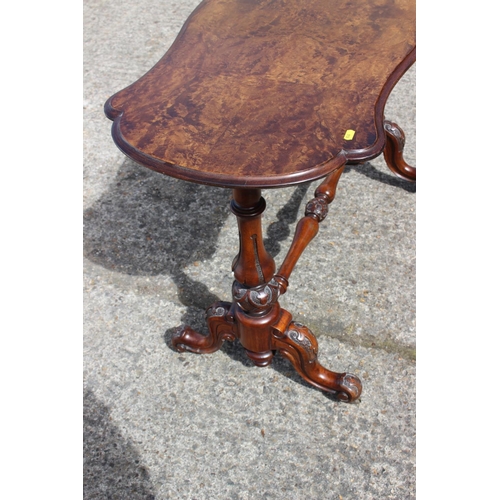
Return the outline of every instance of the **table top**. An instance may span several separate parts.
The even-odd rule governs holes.
[[[118,147],[135,161],[167,175],[201,183],[227,187],[273,187],[290,185],[323,177],[346,161],[364,161],[379,155],[384,148],[383,111],[390,91],[415,60],[415,0],[203,0],[188,19],[170,49],[152,69],[133,84],[109,98],[105,106],[106,115],[113,121],[112,136]]]

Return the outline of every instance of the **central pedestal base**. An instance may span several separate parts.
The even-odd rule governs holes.
[[[188,351],[201,354],[214,352],[220,348],[225,340],[239,339],[249,358],[258,366],[268,366],[277,351],[292,363],[297,372],[308,382],[319,389],[334,394],[339,401],[353,402],[360,396],[362,389],[361,381],[355,375],[347,373],[336,373],[326,369],[317,360],[318,346],[316,338],[308,328],[293,321],[291,314],[276,303],[271,312],[258,318],[250,317],[235,304],[220,301],[209,308],[206,315],[209,328],[209,335],[205,336],[187,327],[181,327],[173,334],[172,343],[179,352]],[[259,345],[262,350],[256,350]]]
[[[361,382],[355,375],[348,373],[336,373],[326,369],[317,361],[318,343],[312,332],[305,326],[293,321],[290,313],[280,307],[278,300],[288,287],[288,278],[302,251],[316,234],[318,224],[326,216],[328,203],[333,200],[335,188],[343,168],[330,175],[316,191],[316,198],[307,204],[306,215],[298,224],[294,240],[279,272],[275,275],[275,263],[264,247],[262,238],[261,215],[265,209],[265,202],[258,189],[235,189],[231,208],[238,220],[240,239],[240,251],[233,263],[234,281],[232,289],[233,302],[216,302],[205,312],[210,334],[205,336],[186,326],[178,329],[173,335],[172,344],[179,351],[188,351],[201,354],[214,352],[219,349],[224,341],[239,339],[249,358],[258,366],[268,366],[277,352],[288,359],[303,378],[315,387],[333,394],[341,401],[351,402],[359,398],[362,390]]]

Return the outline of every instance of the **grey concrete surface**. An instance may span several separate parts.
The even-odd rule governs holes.
[[[415,374],[415,186],[394,177],[380,157],[363,165],[348,168],[340,181],[336,198],[317,236],[299,262],[282,303],[301,322],[309,326],[318,338],[320,362],[332,371],[352,371],[363,379],[364,391],[359,401],[351,405],[339,403],[303,382],[288,362],[277,356],[270,367],[256,368],[244,355],[239,343],[226,343],[218,353],[202,356],[175,353],[168,345],[172,331],[183,322],[205,332],[204,309],[216,300],[229,300],[232,280],[230,266],[237,249],[236,223],[228,208],[231,191],[174,180],[143,168],[120,154],[110,137],[110,123],[103,114],[103,104],[109,96],[136,80],[164,54],[198,0],[84,1],[84,499],[334,499],[415,499]],[[294,227],[317,183],[265,192],[268,208],[264,216],[264,232],[267,245],[279,265],[290,243]],[[385,115],[400,124],[407,135],[406,160],[415,165],[415,66],[397,84],[387,105]]]

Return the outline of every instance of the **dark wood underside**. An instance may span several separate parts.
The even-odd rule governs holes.
[[[415,6],[413,0],[367,0],[360,2],[344,0],[204,0],[191,15],[173,45],[155,67],[135,83],[110,98],[105,105],[106,115],[114,121],[112,135],[117,145],[124,153],[145,166],[177,178],[226,187],[268,187],[289,185],[323,177],[347,161],[364,161],[379,155],[385,146],[383,115],[385,103],[394,85],[415,60]],[[347,130],[355,130],[352,140],[344,139]]]

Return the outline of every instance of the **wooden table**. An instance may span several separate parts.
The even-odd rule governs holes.
[[[104,113],[113,121],[112,136],[119,149],[140,164],[167,175],[190,181],[234,189],[231,209],[239,222],[240,250],[233,262],[233,302],[218,302],[207,309],[208,337],[186,326],[179,329],[171,341],[176,350],[206,353],[217,351],[225,340],[239,340],[251,360],[258,366],[267,366],[277,352],[287,358],[306,381],[346,402],[360,397],[362,384],[355,374],[330,372],[317,361],[318,343],[310,329],[292,320],[292,314],[279,306],[279,297],[286,292],[292,270],[304,249],[317,233],[319,224],[326,216],[345,165],[365,162],[383,153],[390,170],[404,179],[415,181],[415,170],[403,160],[404,134],[398,125],[384,119],[384,106],[394,85],[415,60],[415,0],[203,0],[186,22],[171,48],[150,71],[130,86],[107,99]],[[275,263],[263,245],[261,218],[266,206],[261,189],[282,187],[323,178],[297,227],[293,242],[277,273]]]

